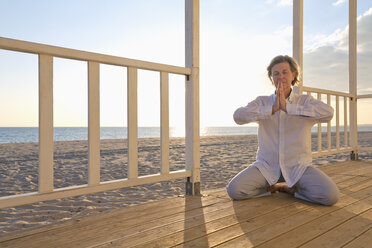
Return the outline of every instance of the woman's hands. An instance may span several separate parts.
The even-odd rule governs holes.
[[[286,107],[286,99],[282,84],[279,81],[278,86],[276,91],[276,95],[274,104],[272,107],[272,114],[276,113],[277,111],[282,110],[282,111],[287,112]]]

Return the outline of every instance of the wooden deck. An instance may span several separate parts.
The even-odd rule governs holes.
[[[231,201],[226,194],[224,189],[204,193],[203,197],[180,197],[129,207],[90,217],[83,218],[64,223],[44,227],[0,238],[0,247],[184,247],[287,247],[372,247],[372,162],[354,161],[348,161],[343,163],[333,164],[322,168],[337,184],[341,191],[340,201],[335,205],[330,207],[314,205],[294,198],[282,193],[276,193],[271,196],[241,201]]]

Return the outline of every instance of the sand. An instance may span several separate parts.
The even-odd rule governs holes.
[[[13,232],[76,218],[131,205],[182,195],[185,193],[185,178],[176,180],[126,188],[122,189],[38,203],[0,210],[0,236]],[[201,191],[225,187],[229,180],[240,171],[255,161],[257,146],[257,135],[242,135],[240,136],[226,136],[202,137],[200,149],[201,153]],[[37,191],[38,181],[38,143],[19,143],[17,144],[0,144],[0,196],[17,194]],[[55,142],[54,153],[54,186],[57,188],[83,184],[87,184],[87,156],[88,152],[87,141],[69,141],[65,142]],[[101,181],[127,178],[127,146],[125,140],[101,140]],[[156,138],[140,139],[138,151],[139,157],[139,176],[160,173],[160,141]],[[172,138],[170,142],[170,170],[185,169],[185,143],[183,138]],[[339,154],[314,159],[313,164],[319,166],[342,161],[349,159],[349,154]],[[360,146],[371,147],[372,139],[372,132],[360,132],[358,140]],[[372,154],[362,153],[358,156],[365,160],[372,160]],[[317,139],[313,137],[313,149],[317,150]],[[323,136],[323,146],[326,147],[326,137]],[[333,145],[336,137],[333,135]],[[341,141],[345,140],[341,134]]]

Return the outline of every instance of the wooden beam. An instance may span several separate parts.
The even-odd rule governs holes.
[[[35,54],[46,54],[55,57],[86,61],[95,61],[99,63],[129,67],[135,67],[139,69],[143,69],[157,71],[163,71],[171,73],[186,75],[191,75],[191,69],[187,68],[163,64],[144,61],[125,58],[121,57],[102,54],[61,47],[42,44],[12,39],[0,37],[0,49],[10,50]]]
[[[169,172],[169,77],[168,73],[164,72],[160,72],[161,90],[160,94],[161,98],[161,173],[164,174],[168,174]]]
[[[53,115],[53,57],[48,55],[39,55],[39,158],[40,162],[39,167],[39,192],[44,193],[53,191],[54,186],[53,163]]]
[[[88,170],[88,181],[89,185],[96,185],[100,183],[100,110],[99,77],[99,63],[90,61],[88,63],[88,144],[88,161],[89,165]]]
[[[352,98],[350,102],[350,106],[349,110],[350,114],[350,146],[355,150],[354,152],[355,154],[358,145],[357,140],[357,0],[349,0],[349,93],[352,94]]]
[[[137,108],[137,68],[128,67],[128,77],[127,84],[128,88],[127,93],[128,94],[127,101],[128,101],[127,106],[128,110],[127,111],[128,115],[127,119],[128,123],[128,161],[129,171],[128,175],[129,179],[134,179],[138,177],[138,131]]]
[[[122,179],[102,182],[98,185],[90,186],[86,185],[82,185],[56,189],[52,192],[38,193],[37,192],[0,197],[0,209],[2,209],[22,205],[29,204],[42,201],[53,200],[66,197],[70,197],[87,194],[91,194],[101,192],[128,187],[139,185],[154,183],[163,181],[167,181],[191,176],[191,171],[180,170],[178,171],[173,171],[166,175],[161,175],[157,174],[138,177],[139,178],[127,179]]]
[[[200,134],[199,111],[199,0],[185,0],[185,45],[186,49],[185,54],[185,59],[186,67],[192,69],[192,75],[187,77],[186,82],[186,166],[187,170],[192,170],[191,184],[193,185],[192,194],[200,194]]]
[[[301,72],[303,71],[303,0],[294,0],[293,3],[293,58],[298,62]],[[300,91],[301,90],[303,83],[301,79],[299,83],[300,87]]]

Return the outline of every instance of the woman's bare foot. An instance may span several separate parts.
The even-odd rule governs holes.
[[[295,192],[297,192],[297,187],[295,186],[291,188],[286,184],[288,183],[278,183],[268,187],[267,190],[269,192],[274,193],[278,191],[281,192],[287,193],[293,195],[294,195]]]

